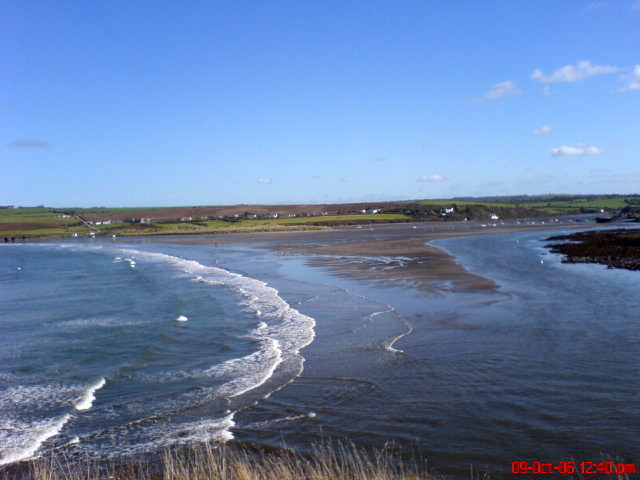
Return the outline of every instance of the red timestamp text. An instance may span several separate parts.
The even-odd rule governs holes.
[[[637,468],[635,464],[617,463],[611,461],[595,462],[583,461],[585,462],[543,462],[535,461],[533,462],[512,462],[511,467],[511,472],[515,474],[572,474],[576,473],[585,474],[615,474],[617,475],[637,473]]]

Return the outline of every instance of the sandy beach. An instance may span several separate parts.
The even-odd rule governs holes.
[[[478,222],[429,222],[410,224],[387,224],[362,227],[346,227],[320,231],[270,232],[234,235],[206,235],[172,238],[176,243],[195,244],[213,244],[222,247],[229,244],[249,242],[285,255],[305,255],[308,265],[325,268],[335,275],[371,281],[391,282],[397,286],[404,285],[431,291],[459,291],[488,292],[498,289],[493,281],[470,273],[457,263],[453,257],[440,249],[426,244],[431,241],[446,238],[475,235],[487,235],[529,230],[546,230],[552,228],[584,228],[591,223],[570,223],[566,221],[550,222],[532,224],[512,223],[494,226]]]

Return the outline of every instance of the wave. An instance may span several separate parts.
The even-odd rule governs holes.
[[[413,332],[413,328],[407,321],[403,319],[403,321],[407,329],[406,331],[402,333],[387,340],[384,344],[384,348],[388,351],[392,353],[406,353],[402,350],[392,347],[397,341]]]
[[[206,266],[197,262],[162,253],[140,251],[129,249],[120,249],[122,257],[135,257],[138,261],[145,260],[167,263],[198,282],[213,285],[221,285],[234,291],[240,298],[240,304],[245,306],[259,318],[258,327],[248,333],[248,337],[255,340],[258,350],[243,357],[229,360],[199,373],[203,376],[214,376],[218,378],[230,378],[215,392],[229,398],[239,396],[266,383],[283,363],[289,364],[293,362],[300,363],[297,374],[301,374],[303,358],[299,354],[300,349],[310,344],[315,336],[314,328],[316,324],[314,319],[299,312],[278,295],[278,291],[265,282],[217,267]]]
[[[4,465],[31,458],[45,441],[59,433],[72,416],[68,413],[60,417],[29,423],[25,423],[17,421],[13,421],[9,418],[0,419],[0,442],[3,446],[0,459],[0,465]]]
[[[234,437],[231,431],[235,424],[233,420],[234,414],[233,412],[220,419],[211,419],[185,423],[176,426],[171,433],[163,438],[162,443],[167,444],[201,442],[209,442],[213,441],[224,442],[232,440]]]
[[[267,338],[259,351],[253,353],[241,358],[229,360],[219,365],[214,366],[204,372],[205,376],[228,377],[233,378],[220,387],[217,392],[230,398],[239,396],[264,384],[273,374],[275,370],[283,361],[282,355],[282,351],[279,347],[279,342],[273,339]]]
[[[89,389],[85,392],[83,396],[78,399],[74,406],[75,409],[80,411],[87,410],[91,408],[95,399],[95,392],[100,389],[106,384],[106,380],[102,377],[101,379],[89,387]]]

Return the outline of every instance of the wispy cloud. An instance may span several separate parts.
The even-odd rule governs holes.
[[[532,79],[545,83],[569,83],[578,82],[586,78],[593,76],[618,72],[620,69],[616,67],[607,65],[594,65],[589,61],[580,61],[575,64],[566,65],[558,69],[549,75],[545,75],[541,69],[536,69],[531,75]]]
[[[622,78],[625,83],[625,85],[618,90],[621,92],[633,90],[640,90],[640,65],[636,65],[632,73],[622,76]]]
[[[551,126],[547,125],[543,125],[543,126],[537,129],[532,132],[532,135],[542,135],[550,133],[554,130],[553,129]]]
[[[274,181],[270,178],[258,178],[257,182],[260,184],[272,184],[273,182]]]
[[[41,140],[33,139],[22,139],[8,144],[7,147],[12,148],[45,148],[49,147],[49,143],[45,141]]]
[[[592,176],[600,176],[607,175],[611,173],[611,170],[606,168],[599,168],[595,169],[590,169],[588,173]]]
[[[638,0],[633,2],[632,3],[630,6],[630,9],[633,11],[640,11],[640,0]]]
[[[551,156],[573,156],[596,155],[600,155],[604,153],[604,150],[594,146],[587,146],[581,143],[579,143],[574,146],[570,146],[564,145],[551,149]]]
[[[611,6],[609,2],[601,1],[597,1],[590,3],[585,9],[586,12],[601,10]]]
[[[429,175],[425,175],[419,178],[418,181],[423,182],[441,182],[446,181],[446,178],[441,175],[437,174],[433,174]]]
[[[515,82],[511,81],[505,81],[494,84],[491,90],[486,93],[482,98],[476,101],[482,102],[495,100],[506,97],[512,97],[522,95],[523,92],[516,86]]]
[[[387,160],[387,158],[385,157],[377,157],[372,160],[375,162],[383,162]]]

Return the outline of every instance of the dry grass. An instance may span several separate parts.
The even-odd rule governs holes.
[[[130,459],[108,465],[101,464],[90,458],[72,462],[65,458],[55,454],[30,462],[26,468],[9,471],[0,471],[0,479],[5,480],[233,480],[435,480],[447,478],[427,473],[426,465],[414,459],[402,458],[391,448],[371,452],[360,449],[349,443],[327,443],[314,448],[311,454],[305,455],[289,450],[281,450],[266,452],[248,448],[233,447],[228,445],[206,444],[165,451],[160,460],[153,462],[146,462]],[[573,475],[553,475],[556,479],[631,480],[631,475],[602,474],[588,475],[577,473]],[[488,473],[471,471],[467,477],[471,480],[488,480],[492,477]]]
[[[160,461],[153,463],[147,463],[128,460],[123,464],[101,465],[89,458],[74,463],[55,455],[43,457],[30,463],[28,467],[10,475],[0,473],[2,480],[30,479],[35,480],[327,480],[429,480],[435,477],[420,472],[416,462],[401,461],[400,457],[390,449],[369,453],[350,444],[337,443],[318,446],[307,456],[288,450],[266,452],[223,445],[206,444],[183,449],[173,449],[165,451]]]

